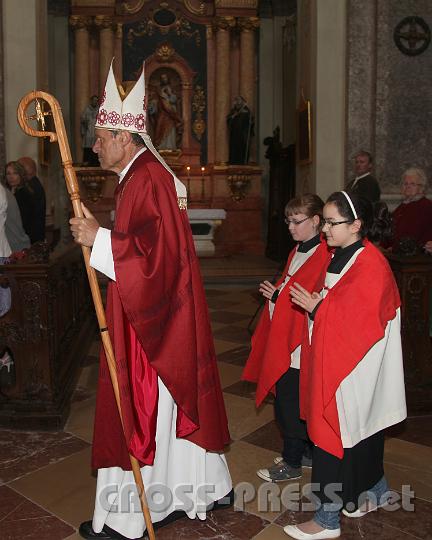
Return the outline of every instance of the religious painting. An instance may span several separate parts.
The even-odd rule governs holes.
[[[311,102],[302,97],[301,102],[297,111],[297,159],[299,164],[302,165],[310,164],[312,160],[311,133],[311,126],[312,122],[311,115]]]
[[[181,80],[179,74],[173,69],[163,67],[156,70],[152,75],[149,81],[148,88],[148,96],[147,110],[150,135],[155,146],[158,150],[171,151],[175,151],[181,148],[181,143],[183,131],[182,108],[182,93]]]

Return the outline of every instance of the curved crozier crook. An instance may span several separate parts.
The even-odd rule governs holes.
[[[60,108],[56,99],[49,94],[41,91],[34,91],[25,95],[21,100],[18,106],[17,114],[18,122],[25,133],[34,137],[49,137],[51,142],[56,142],[58,138],[56,133],[51,131],[43,131],[32,128],[28,123],[29,120],[35,120],[40,121],[43,117],[43,113],[36,110],[36,114],[31,116],[27,115],[27,109],[34,101],[37,110],[37,100],[40,99],[46,101],[50,107],[52,115],[54,119],[54,124],[57,130],[56,116],[55,111],[56,107]]]

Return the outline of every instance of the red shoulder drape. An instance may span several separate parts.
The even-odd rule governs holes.
[[[257,383],[256,398],[256,406],[260,405],[270,391],[275,392],[274,386],[279,379],[288,369],[291,363],[291,353],[301,344],[305,322],[305,316],[304,311],[292,302],[289,292],[289,288],[292,283],[297,282],[308,290],[321,291],[330,256],[326,242],[322,240],[315,252],[293,275],[283,289],[277,300],[271,321],[267,302],[264,308],[262,315],[252,338],[252,349],[242,375],[243,379]],[[292,259],[296,252],[297,247],[291,251],[282,278],[278,281],[277,286],[283,281],[288,271]]]
[[[315,317],[311,345],[306,331],[302,345],[300,383],[300,405],[301,417],[306,420],[310,438],[317,446],[342,459],[343,454],[336,400],[336,392],[342,382],[353,370],[373,345],[383,338],[387,323],[396,316],[396,311],[400,304],[400,297],[393,275],[386,259],[374,245],[365,240],[365,248],[358,256],[353,265],[328,293],[318,309]]]

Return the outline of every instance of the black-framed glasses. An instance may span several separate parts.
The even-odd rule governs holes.
[[[353,222],[349,220],[339,221],[333,221],[324,219],[324,225],[326,225],[330,227],[330,228],[337,225],[349,223],[351,223]]]
[[[310,219],[310,216],[301,220],[297,220],[286,218],[284,220],[287,225],[293,224],[291,225],[297,226],[309,219]]]

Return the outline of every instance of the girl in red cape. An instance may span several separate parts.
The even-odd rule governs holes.
[[[328,245],[336,249],[327,270],[325,285],[320,294],[295,283],[290,290],[294,302],[308,313],[309,328],[302,346],[300,393],[301,416],[307,423],[309,436],[315,445],[313,455],[312,485],[318,485],[318,491],[314,491],[321,503],[312,520],[298,525],[287,525],[284,530],[291,538],[315,540],[340,537],[340,509],[347,517],[358,518],[388,503],[390,496],[383,469],[384,429],[406,418],[406,410],[400,329],[400,300],[398,290],[390,268],[384,256],[366,237],[373,222],[373,211],[371,203],[353,194],[337,192],[330,196],[324,208],[324,232]]]
[[[257,470],[257,475],[267,481],[279,481],[290,480],[301,476],[302,466],[311,466],[311,444],[307,435],[305,422],[299,418],[299,384],[300,348],[305,322],[304,312],[292,302],[289,293],[289,285],[296,281],[300,282],[305,288],[322,288],[326,268],[330,257],[326,243],[320,237],[323,202],[317,195],[306,194],[290,201],[285,208],[286,222],[293,238],[298,244],[291,252],[281,279],[274,286],[268,280],[261,283],[259,291],[268,300],[252,340],[252,349],[243,374],[243,379],[257,383],[256,398],[257,408],[271,391],[275,396],[275,414],[283,436],[284,444],[282,453],[269,468]]]

